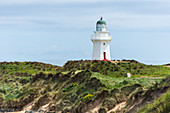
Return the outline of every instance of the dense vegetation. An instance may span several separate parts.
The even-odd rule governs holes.
[[[99,107],[98,111],[108,111],[115,107],[117,103],[126,102],[127,104],[122,111],[133,113],[137,108],[141,108],[140,113],[141,112],[149,111],[153,110],[155,106],[159,106],[161,110],[157,112],[162,113],[163,105],[158,103],[166,102],[167,107],[165,109],[169,108],[168,100],[167,102],[169,93],[165,94],[165,97],[160,98],[161,102],[156,98],[160,96],[158,94],[166,93],[169,89],[170,76],[170,69],[164,65],[162,66],[158,66],[146,65],[133,60],[128,60],[111,62],[103,61],[90,61],[89,60],[83,61],[69,61],[62,67],[55,66],[53,65],[35,62],[4,62],[0,63],[0,108],[3,109],[22,110],[24,106],[30,103],[34,103],[30,109],[36,111],[44,105],[48,105],[48,107],[44,110],[57,112],[62,111],[63,113],[67,112],[78,113],[89,112],[93,112],[93,108]],[[130,108],[141,99],[144,104],[140,103],[132,109],[128,109]],[[155,91],[157,96],[152,97],[152,101],[148,99],[149,95],[153,95]],[[130,78],[127,77],[127,73],[131,73],[132,77]],[[153,103],[153,105],[146,105],[147,102]],[[157,100],[159,102],[154,102],[153,100]],[[145,108],[142,108],[145,105]]]
[[[170,75],[170,71],[169,67],[163,66],[146,65],[135,61],[130,61],[126,60],[128,61],[125,60],[123,63],[121,62],[118,63],[119,67],[120,66],[129,72],[133,75],[138,76],[145,76],[160,77]]]
[[[170,75],[170,71],[169,67],[158,65],[160,66],[152,65],[146,65],[138,62],[134,60],[125,60],[116,62],[98,61],[91,61],[85,60],[87,61],[69,61],[63,66],[63,70],[66,71],[75,69],[76,70],[86,70],[86,69],[90,70],[94,72],[98,72],[103,75],[108,75],[112,77],[127,77],[127,72],[131,73],[134,76],[132,77],[139,76],[161,77],[165,76]]]
[[[166,113],[170,112],[170,92],[168,92],[162,96],[155,101],[154,103],[145,105],[145,106],[138,111],[140,113],[147,113],[151,112],[154,113]]]
[[[91,61],[85,60],[87,61],[69,61],[63,66],[63,70],[65,71],[76,70],[89,70],[93,72],[98,72],[104,75],[106,75],[114,77],[125,77],[127,76],[125,71],[124,71],[117,65],[113,63],[105,61]]]
[[[19,94],[22,93],[20,90],[23,86],[31,81],[33,75],[34,75],[41,72],[48,74],[49,73],[56,73],[56,71],[60,69],[60,67],[48,64],[41,63],[35,62],[1,62],[0,65],[0,97],[4,96],[3,97],[5,101],[7,101],[11,100],[16,99]]]

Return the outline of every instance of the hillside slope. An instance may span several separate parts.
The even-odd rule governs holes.
[[[169,111],[170,105],[168,100],[169,98],[170,76],[170,68],[163,66],[158,66],[146,65],[133,60],[129,61],[129,60],[117,62],[95,61],[84,61],[68,61],[63,67],[55,66],[49,64],[45,64],[36,62],[4,62],[0,63],[0,108],[2,112],[5,108],[5,111],[44,111],[60,113],[69,113],[67,112],[73,113],[98,112],[100,113],[113,112],[120,113],[118,112],[132,113],[138,111],[139,113],[152,112],[165,113]],[[127,77],[127,72],[131,73],[132,77],[130,78]]]

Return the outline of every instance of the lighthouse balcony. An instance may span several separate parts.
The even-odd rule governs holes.
[[[100,37],[92,35],[91,38],[91,40],[112,40],[111,36]]]

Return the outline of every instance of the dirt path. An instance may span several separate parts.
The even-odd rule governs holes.
[[[34,101],[30,103],[25,106],[24,107],[22,111],[10,112],[7,113],[25,113],[25,111],[30,111],[32,107],[35,103],[35,101]]]
[[[88,113],[94,113],[98,112],[98,111],[101,106],[101,104],[100,104],[94,108],[89,112],[85,112]]]
[[[25,113],[25,111],[30,111],[35,102],[32,102],[30,103],[24,107],[25,108],[21,111],[11,112],[7,112],[8,113]],[[44,110],[44,111],[48,109],[49,103],[45,105],[40,108],[40,109]],[[6,113],[6,112],[5,112],[5,113]]]
[[[22,111],[25,112],[23,111],[27,111],[31,110],[32,106],[34,106],[35,102],[34,100],[33,102],[32,102],[25,106],[24,107]]]
[[[143,78],[156,79],[162,79],[164,77],[152,77],[146,76],[142,76],[140,77],[135,77],[138,78]]]
[[[19,111],[17,112],[3,112],[6,113],[25,113],[25,111]]]
[[[116,112],[117,110],[121,110],[126,104],[126,102],[121,102],[123,103],[118,104],[112,109],[107,112],[108,113],[112,112]]]
[[[133,76],[129,73],[127,73],[127,76],[129,77]]]

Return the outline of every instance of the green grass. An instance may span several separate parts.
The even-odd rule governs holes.
[[[115,64],[107,61],[69,61],[63,66],[63,70],[65,71],[76,70],[89,70],[93,72],[98,72],[104,75],[107,75],[115,77],[124,77],[128,76],[126,74],[126,72],[125,72],[119,67]]]
[[[155,66],[151,65],[146,65],[141,63],[127,62],[125,63],[118,63],[118,65],[122,67],[129,72],[134,76],[143,76],[158,77],[166,77],[164,76],[170,75],[170,68],[165,66],[163,66],[157,65],[159,66],[153,65]]]
[[[170,68],[163,65],[147,65],[140,63],[136,61],[121,61],[116,63],[112,63],[107,61],[90,61],[86,60],[84,61],[80,60],[82,61],[69,61],[63,66],[63,70],[65,71],[76,70],[89,70],[93,72],[98,72],[103,75],[108,75],[114,77],[127,77],[127,72],[131,73],[134,77],[144,76],[157,77],[165,77],[169,75],[170,75]]]
[[[147,88],[153,86],[156,82],[159,83],[163,78],[155,78],[157,79],[149,78],[143,78],[143,76],[156,77],[164,77],[170,75],[170,68],[163,66],[150,66],[139,63],[130,62],[124,63],[118,63],[119,66],[113,63],[104,61],[70,61],[65,64],[66,65],[62,68],[48,64],[39,63],[35,62],[6,62],[0,63],[0,93],[3,97],[5,101],[11,101],[16,99],[20,99],[29,95],[34,92],[43,95],[47,93],[52,92],[55,94],[61,93],[68,94],[68,97],[73,94],[79,94],[78,97],[81,101],[83,97],[88,94],[92,94],[95,96],[96,91],[99,90],[96,88],[102,88],[110,91],[114,89],[120,89],[126,86],[131,86],[135,84],[139,84],[143,86],[143,88]],[[83,72],[84,70],[88,70],[92,73],[91,78],[97,78],[104,86],[97,86],[99,82],[94,82],[94,86],[89,89],[85,86],[86,82],[90,82],[89,78],[85,78],[80,85],[77,80],[67,84],[72,84],[64,89],[63,90],[63,86],[72,78],[69,78],[62,82],[57,80],[57,76],[69,75],[73,77],[75,74]],[[132,73],[133,76],[131,78],[127,78],[126,71]],[[78,84],[74,86],[74,82],[77,82]],[[58,84],[57,88],[53,87]],[[51,72],[53,74],[50,76],[49,76]],[[79,80],[84,77],[80,77]],[[84,74],[81,76],[84,76],[85,72]],[[37,74],[42,73],[43,74]],[[58,73],[60,74],[55,74]]]
[[[65,92],[68,92],[72,90],[77,86],[79,85],[76,83],[74,83],[72,84],[66,88],[65,88],[61,91]]]
[[[169,113],[170,111],[170,89],[168,92],[161,97],[157,99],[154,103],[145,105],[145,106],[141,108],[138,112],[139,113]]]
[[[140,84],[145,88],[147,88],[153,85],[157,82],[158,83],[163,79],[161,78],[154,79],[150,78],[130,78],[118,77],[120,78],[105,75],[105,76],[99,73],[93,73],[92,77],[94,77],[98,79],[105,85],[107,89],[112,89],[116,88],[119,89],[124,86],[128,86],[136,84]]]
[[[41,72],[48,73],[48,72],[53,73],[55,73],[57,69],[61,68],[60,67],[51,65],[50,64],[46,64],[35,62],[2,62],[4,63],[0,63],[0,71],[2,74],[15,75],[20,75],[27,76]]]
[[[0,88],[1,94],[5,95],[3,96],[4,100],[8,101],[11,100],[15,99],[16,97],[19,93],[19,91],[21,87],[20,86],[16,86],[16,84],[0,84]]]
[[[19,94],[23,92],[21,91],[20,91],[24,86],[26,84],[30,82],[33,75],[37,74],[38,73],[42,72],[46,74],[52,73],[55,74],[60,68],[60,67],[48,64],[41,63],[35,62],[0,62],[0,92],[3,96],[4,100],[7,101],[16,99]],[[28,93],[25,94],[28,95]]]

